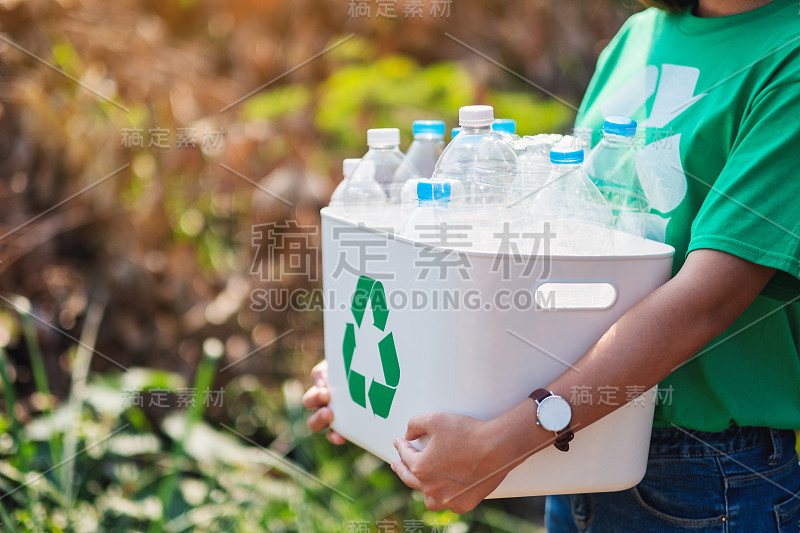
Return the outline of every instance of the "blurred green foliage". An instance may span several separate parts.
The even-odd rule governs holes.
[[[370,128],[398,127],[406,140],[411,138],[411,123],[419,118],[445,120],[454,128],[457,124],[457,114],[460,107],[477,103],[485,103],[495,106],[495,116],[515,118],[521,135],[563,131],[573,117],[573,111],[555,100],[544,100],[534,95],[528,86],[516,92],[481,90],[483,97],[479,98],[479,87],[464,66],[456,62],[438,62],[423,67],[411,57],[398,54],[378,56],[369,40],[357,37],[345,43],[332,54],[337,67],[327,78],[315,87],[302,84],[290,84],[255,95],[243,105],[240,115],[242,121],[274,121],[310,113],[319,132],[326,134],[326,150],[334,152],[338,150],[351,151],[364,150],[366,130]]]
[[[197,418],[204,409],[203,393],[216,363],[207,357],[201,365],[194,386],[196,409],[171,409],[155,424],[147,413],[147,391],[167,392],[173,400],[188,385],[181,375],[142,367],[94,376],[82,387],[85,391],[79,404],[67,403],[23,428],[13,412],[0,413],[0,489],[3,493],[0,510],[3,531],[94,532],[98,531],[243,532],[346,531],[351,522],[395,521],[400,531],[404,519],[422,520],[426,527],[451,527],[450,532],[466,531],[466,523],[482,524],[496,531],[537,531],[533,526],[522,526],[507,514],[491,506],[467,515],[426,511],[420,498],[412,495],[382,461],[351,446],[334,447],[321,439],[309,438],[300,398],[301,386],[297,381],[285,384],[282,398],[266,395],[249,374],[233,379],[225,388],[225,404],[236,413],[234,427],[268,425],[281,433],[272,445],[266,448],[227,424],[212,425]],[[73,432],[76,439],[75,451],[53,465],[48,455]],[[13,389],[4,370],[2,382],[6,394]],[[6,350],[0,348],[0,364],[7,368]],[[167,499],[156,496],[165,485],[169,490]],[[135,399],[142,394],[141,406]]]
[[[416,21],[414,38],[403,44],[392,26],[348,27],[345,4],[333,0],[301,2],[188,0],[134,4],[94,0],[54,3],[36,1],[0,3],[0,19],[7,35],[119,105],[112,104],[13,48],[4,52],[0,147],[11,147],[0,162],[3,232],[31,219],[31,224],[1,243],[0,291],[25,295],[41,323],[5,304],[0,311],[0,364],[3,399],[0,415],[0,522],[4,531],[348,531],[351,521],[388,521],[423,520],[426,532],[448,523],[448,532],[483,531],[533,532],[541,529],[507,510],[503,502],[486,502],[465,516],[427,512],[419,495],[404,486],[385,464],[352,444],[336,447],[307,430],[300,400],[311,366],[322,357],[320,312],[249,309],[246,293],[254,287],[290,287],[291,282],[260,279],[248,269],[254,261],[252,225],[293,220],[312,226],[340,175],[341,159],[364,154],[369,127],[399,127],[407,145],[413,119],[441,119],[454,127],[460,106],[478,103],[492,104],[498,117],[516,118],[521,135],[565,131],[571,123],[572,110],[491,65],[489,75],[475,68],[473,55],[447,40],[435,20]],[[173,400],[181,389],[208,382],[209,361],[200,346],[212,336],[223,341],[226,365],[291,329],[293,333],[224,374],[216,373],[213,388],[224,388],[224,406],[198,410],[129,405],[125,391],[167,391]],[[459,6],[464,28],[492,16],[498,26],[519,23],[546,26],[565,6],[470,3]],[[515,46],[521,58],[575,42],[593,44],[592,37],[547,42],[496,38],[499,32],[474,43],[499,60]],[[211,129],[225,129],[224,147],[219,152],[175,147],[178,128]],[[585,50],[553,55],[578,80],[592,58]],[[586,28],[599,33],[616,19],[573,2],[568,9],[594,22]],[[324,48],[343,40],[350,30],[354,36],[308,66],[280,76]],[[127,127],[143,131],[143,147],[121,147],[121,134]],[[170,149],[150,147],[150,129],[168,129]],[[92,294],[109,294],[101,321],[90,316]],[[268,80],[277,80],[229,111],[219,111]],[[292,201],[291,209],[258,189],[276,190]],[[91,354],[94,349],[127,366],[127,372]],[[105,174],[127,163],[125,171],[95,187]],[[40,213],[69,201],[40,219]],[[303,279],[294,285],[317,286]]]

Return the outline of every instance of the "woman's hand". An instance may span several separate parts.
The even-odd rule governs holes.
[[[314,384],[304,395],[302,401],[305,408],[315,410],[307,420],[307,424],[310,429],[315,432],[320,431],[328,427],[333,419],[333,412],[328,406],[330,399],[330,395],[327,382],[327,361],[323,360],[312,369],[312,377]],[[327,434],[327,438],[331,443],[339,445],[347,442],[341,435],[330,429]]]
[[[571,427],[575,430],[586,427],[618,408],[601,400],[600,392],[603,386],[612,385],[619,388],[635,385],[647,391],[684,363],[732,324],[759,294],[774,274],[774,270],[716,250],[700,249],[691,252],[681,270],[675,277],[631,308],[573,366],[545,387],[564,398],[577,386],[592,390],[592,399],[573,409]],[[450,509],[461,514],[473,508],[497,487],[511,469],[533,453],[552,444],[555,435],[536,425],[536,403],[524,397],[515,407],[491,420],[483,421],[468,417],[438,413],[412,418],[404,439],[394,441],[401,458],[392,464],[394,470],[407,485],[424,493],[426,506],[432,510]],[[417,451],[408,441],[426,435],[430,438],[425,450]]]
[[[500,484],[510,470],[524,459],[509,462],[495,444],[500,442],[492,421],[479,420],[468,416],[440,413],[415,416],[409,422],[405,438],[396,438],[394,444],[400,456],[399,460],[392,463],[392,468],[406,485],[423,492],[425,507],[435,511],[449,509],[461,514],[473,509]],[[408,442],[427,436],[427,445],[420,452]]]

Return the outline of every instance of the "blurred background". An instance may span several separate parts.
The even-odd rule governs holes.
[[[454,128],[460,105],[493,104],[496,116],[516,118],[519,134],[568,133],[599,53],[638,4],[605,0],[448,1],[444,0],[167,0],[3,0],[0,4],[0,262],[0,521],[3,531],[408,531],[543,531],[540,499],[488,501],[469,514],[433,513],[381,461],[352,445],[334,446],[306,429],[301,395],[310,384],[310,370],[322,357],[322,309],[313,302],[267,301],[262,295],[318,290],[319,214],[341,176],[342,159],[364,155],[368,127],[400,127],[406,149],[414,119],[441,119]]]

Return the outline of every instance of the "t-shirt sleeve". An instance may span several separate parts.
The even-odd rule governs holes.
[[[793,81],[774,87],[757,97],[742,123],[727,162],[708,193],[692,225],[691,238],[687,252],[703,248],[723,251],[760,265],[776,268],[777,272],[762,294],[769,297],[784,300],[793,299],[800,294],[800,151],[800,81]]]

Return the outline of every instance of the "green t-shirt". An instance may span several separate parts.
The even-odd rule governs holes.
[[[602,54],[576,120],[576,131],[592,129],[596,143],[604,116],[621,115],[637,119],[644,133],[636,165],[652,206],[648,230],[649,237],[667,242],[676,248],[674,271],[678,271],[690,251],[703,248],[723,251],[779,270],[763,292],[733,325],[660,384],[655,427],[675,425],[706,431],[720,431],[731,425],[800,428],[800,306],[800,237],[800,17],[796,0],[776,0],[760,8],[730,17],[698,18],[690,10],[676,15],[651,8],[630,18]]]

